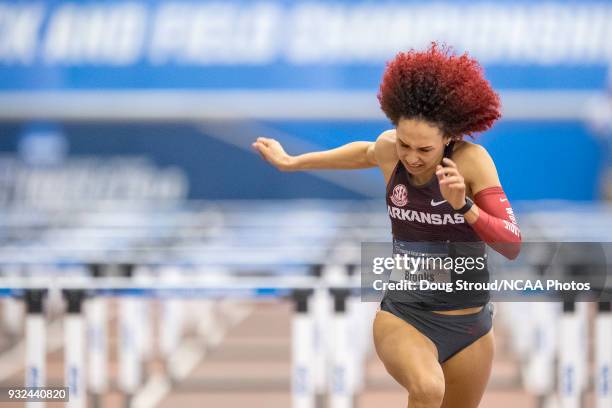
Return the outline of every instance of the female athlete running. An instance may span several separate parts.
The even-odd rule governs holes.
[[[351,169],[379,167],[387,184],[386,202],[392,226],[394,253],[401,254],[472,258],[484,257],[485,243],[508,258],[514,259],[520,250],[521,235],[509,202],[501,186],[493,160],[482,146],[464,140],[464,136],[488,130],[500,116],[500,100],[484,77],[479,64],[465,54],[458,56],[434,43],[427,51],[400,53],[387,65],[378,96],[382,109],[395,128],[384,132],[373,142],[353,142],[332,150],[289,156],[275,139],[259,138],[253,145],[263,158],[282,171],[313,169]],[[492,327],[492,308],[487,291],[432,291],[418,290],[386,291],[373,325],[374,341],[378,355],[388,371],[408,392],[408,407],[413,408],[471,408],[478,407],[490,375],[494,351]],[[394,270],[389,281],[455,282],[458,278],[470,282],[488,281],[488,270],[484,268],[459,274],[456,269],[436,269],[405,272]]]

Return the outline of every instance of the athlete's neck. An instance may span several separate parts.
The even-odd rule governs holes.
[[[435,169],[417,175],[409,174],[411,180],[414,185],[418,186],[423,185],[429,182],[434,175],[435,173]]]

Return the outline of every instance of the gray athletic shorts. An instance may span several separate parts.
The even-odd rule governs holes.
[[[394,302],[385,297],[382,301],[380,308],[402,319],[414,327],[433,342],[437,349],[439,362],[443,363],[490,331],[492,327],[493,315],[493,304],[488,302],[479,312],[465,315],[446,315],[416,308],[409,303]]]

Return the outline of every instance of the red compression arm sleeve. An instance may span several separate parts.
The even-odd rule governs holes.
[[[477,193],[474,197],[474,201],[478,207],[479,213],[478,219],[471,226],[480,237],[495,250],[509,259],[514,259],[519,255],[521,244],[521,233],[512,209],[508,200],[502,188],[497,186],[487,188]]]

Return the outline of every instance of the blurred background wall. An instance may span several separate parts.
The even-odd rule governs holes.
[[[332,147],[354,140],[371,140],[391,126],[377,106],[376,92],[387,60],[409,48],[425,49],[432,40],[447,43],[460,53],[467,51],[483,64],[486,76],[503,99],[504,117],[494,128],[477,139],[494,156],[504,187],[513,200],[561,199],[583,201],[602,200],[607,194],[611,124],[609,67],[612,55],[612,2],[560,1],[542,3],[525,1],[381,2],[357,1],[157,1],[0,1],[0,201],[40,199],[45,193],[76,200],[79,196],[117,197],[130,196],[207,199],[298,198],[358,199],[383,196],[384,183],[378,171],[278,173],[249,149],[253,138],[262,135],[279,139],[291,154]],[[124,158],[123,165],[104,165],[99,158]],[[95,190],[87,172],[101,178]]]

